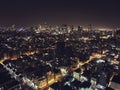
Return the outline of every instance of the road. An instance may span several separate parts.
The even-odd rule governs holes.
[[[41,88],[38,90],[43,90],[47,87],[48,87],[53,84],[61,80],[63,79],[61,78],[65,78],[59,73],[60,74],[56,75],[57,78],[55,80],[53,76],[48,82],[48,85],[46,81],[46,84],[44,81],[41,85],[43,86],[38,86]],[[91,56],[90,57],[86,62],[78,62],[78,65],[75,66],[78,66],[79,64],[80,67],[84,65],[94,60],[94,58],[101,58],[105,57],[105,55],[99,54],[94,54]],[[72,72],[77,69],[80,68],[78,67],[74,67],[76,68],[72,69]],[[71,66],[72,67],[75,65]],[[69,70],[71,70],[70,68]]]

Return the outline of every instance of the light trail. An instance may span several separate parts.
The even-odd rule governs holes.
[[[110,87],[112,79],[113,79],[116,74],[117,73],[113,72],[110,78],[110,80],[108,86],[109,87]]]

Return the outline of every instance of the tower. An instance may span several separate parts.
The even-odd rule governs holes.
[[[78,30],[80,33],[83,29],[83,27],[82,26],[78,26]]]

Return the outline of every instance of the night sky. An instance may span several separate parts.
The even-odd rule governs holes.
[[[115,28],[119,26],[120,26],[120,0],[0,0],[0,26],[8,26],[13,24],[24,26],[37,25],[46,22],[49,24],[56,24],[54,25],[64,24],[81,25],[86,26],[90,24],[91,24],[96,27],[104,27]]]

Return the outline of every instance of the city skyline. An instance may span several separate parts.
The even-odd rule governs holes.
[[[34,0],[22,0],[18,1],[14,0],[9,1],[5,0],[1,0],[0,3],[0,13],[1,11],[0,20],[0,26],[9,26],[13,24],[15,24],[19,26],[28,26],[37,25],[41,23],[47,22],[49,24],[56,24],[54,25],[66,24],[79,25],[86,26],[90,24],[91,24],[95,27],[115,28],[119,27],[120,23],[120,19],[119,15],[120,15],[119,9],[120,7],[119,5],[120,1],[116,0],[117,1],[111,0],[89,0],[68,0],[70,1],[60,0],[56,1],[56,0]]]
[[[116,0],[0,0],[0,90],[119,90],[120,88],[120,16],[120,5],[120,1]]]

